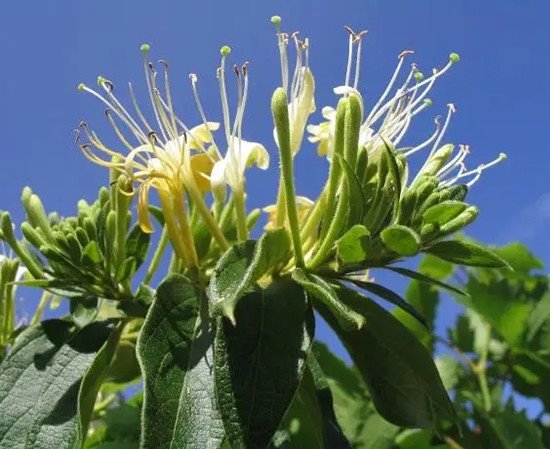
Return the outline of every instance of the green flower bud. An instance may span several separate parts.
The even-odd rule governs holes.
[[[22,201],[28,217],[30,224],[41,229],[49,241],[53,239],[52,229],[51,228],[50,223],[40,198],[35,194],[28,195],[30,190],[25,189],[22,196]]]
[[[28,242],[32,245],[38,249],[43,245],[47,243],[47,242],[43,237],[31,224],[27,222],[23,222],[21,225],[21,230],[23,235]]]
[[[421,173],[428,175],[436,175],[446,163],[449,159],[451,155],[454,150],[454,145],[450,144],[447,144],[438,149],[427,162],[424,168]]]
[[[470,206],[457,216],[445,224],[440,228],[440,236],[446,236],[455,232],[459,231],[465,227],[470,224],[478,217],[479,211],[476,206]]]

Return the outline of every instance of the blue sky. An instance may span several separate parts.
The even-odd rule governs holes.
[[[40,195],[48,209],[71,215],[79,198],[93,199],[98,188],[108,182],[104,170],[87,162],[74,145],[74,130],[83,118],[103,135],[111,135],[99,103],[75,88],[81,81],[92,85],[100,74],[112,80],[123,98],[129,79],[143,92],[144,84],[139,46],[145,42],[152,44],[152,58],[169,60],[176,107],[188,124],[198,122],[187,75],[192,72],[198,73],[202,99],[211,120],[221,119],[215,74],[221,44],[233,47],[230,63],[250,62],[251,91],[245,122],[246,138],[261,141],[271,150],[274,163],[270,172],[248,171],[250,205],[262,206],[273,202],[277,175],[269,103],[272,90],[280,84],[278,56],[270,15],[281,14],[286,31],[298,30],[311,41],[310,59],[317,85],[318,120],[322,106],[336,102],[331,89],[343,82],[348,38],[342,26],[370,30],[366,37],[360,86],[367,104],[371,106],[387,82],[402,50],[415,49],[414,58],[426,72],[445,63],[451,50],[460,53],[462,59],[443,79],[433,93],[434,104],[410,135],[413,142],[430,133],[432,117],[445,112],[446,103],[455,102],[458,111],[447,135],[450,142],[471,144],[471,166],[493,158],[504,150],[509,160],[486,173],[468,198],[482,210],[479,218],[468,234],[492,245],[521,239],[550,265],[548,230],[550,226],[550,155],[548,139],[550,92],[550,30],[547,25],[550,3],[543,0],[428,1],[370,0],[219,1],[59,0],[46,2],[13,1],[4,3],[0,20],[0,41],[2,45],[2,69],[0,73],[0,134],[2,138],[0,208],[10,210],[16,222],[24,218],[19,201],[21,189],[28,184]],[[314,148],[306,144],[297,158],[296,176],[299,192],[314,198],[326,176],[327,162],[317,157]]]

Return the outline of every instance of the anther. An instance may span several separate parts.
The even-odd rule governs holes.
[[[147,136],[149,140],[152,145],[156,145],[157,141],[157,136],[155,132],[154,131],[150,131]]]

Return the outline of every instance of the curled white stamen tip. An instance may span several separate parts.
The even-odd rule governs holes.
[[[450,111],[450,112],[455,113],[456,113],[456,106],[452,103],[450,103],[447,105]]]
[[[192,83],[196,83],[198,80],[198,78],[196,74],[192,73],[191,72],[188,76]]]
[[[414,51],[412,50],[404,50],[398,55],[398,59],[402,59],[408,55],[414,54]]]

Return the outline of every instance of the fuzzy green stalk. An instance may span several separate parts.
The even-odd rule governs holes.
[[[296,267],[305,267],[304,262],[301,243],[300,232],[295,194],[293,167],[293,157],[290,142],[291,141],[288,108],[288,103],[286,93],[283,88],[277,88],[273,95],[271,105],[273,117],[278,139],[280,158],[280,166],[282,174],[282,179],[284,183],[286,208],[293,244],[296,263]]]
[[[246,221],[246,211],[244,190],[245,189],[240,188],[233,190],[234,208],[237,228],[238,240],[241,241],[246,241],[248,238],[248,229]]]
[[[158,267],[167,244],[169,236],[166,224],[163,228],[160,238],[145,275],[143,279],[143,284],[149,284]]]
[[[337,160],[338,155],[343,156],[345,137],[345,121],[348,98],[341,98],[338,103],[336,114],[336,118],[334,144],[332,160],[330,166],[328,180],[326,186],[326,197],[325,218],[321,231],[321,239],[325,236],[333,220],[336,206],[336,197],[341,179],[341,165]]]
[[[189,195],[197,211],[201,216],[209,229],[212,235],[222,250],[228,250],[229,246],[218,224],[214,218],[211,212],[205,203],[203,196],[195,186],[189,186],[188,191]]]
[[[326,210],[326,201],[327,193],[325,188],[321,193],[308,217],[307,217],[305,225],[301,228],[301,240],[304,241],[313,236],[322,217]]]
[[[117,183],[117,189],[115,193],[116,197],[116,205],[115,209],[116,217],[116,224],[115,243],[114,247],[115,251],[114,264],[116,268],[120,267],[124,262],[126,255],[126,237],[129,223],[128,214],[131,202],[131,197],[127,189],[127,185],[128,179],[124,176],[119,176]]]
[[[284,180],[282,171],[279,179],[279,183],[277,199],[276,208],[276,216],[275,227],[283,227],[285,223],[286,215],[286,200],[284,184]]]
[[[341,189],[338,202],[334,216],[323,240],[321,244],[315,253],[314,257],[308,262],[307,267],[310,270],[314,270],[324,263],[332,250],[339,233],[342,229],[346,222],[348,214],[349,202],[349,189],[347,184],[343,184],[343,188]],[[333,164],[339,164],[339,161],[333,161]]]

